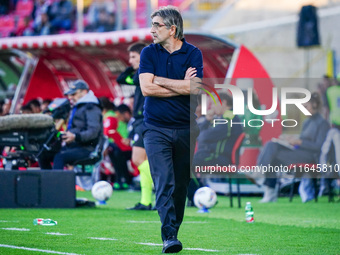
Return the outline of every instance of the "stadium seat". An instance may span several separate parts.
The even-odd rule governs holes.
[[[1,37],[8,37],[10,33],[14,30],[15,26],[15,21],[14,16],[10,15],[5,15],[7,16],[1,16],[0,19],[0,31]]]
[[[21,16],[30,16],[32,12],[34,4],[32,0],[20,0],[19,2],[18,0],[16,7],[15,14]]]
[[[15,20],[14,16],[10,15],[5,15],[7,16],[0,16],[0,27],[3,28],[7,27],[14,28],[15,24]]]
[[[24,17],[20,16],[19,18],[18,16],[17,24],[17,28],[23,27],[25,24]]]
[[[0,38],[9,37],[11,32],[12,32],[12,30],[2,29],[0,27]]]
[[[240,149],[242,145],[243,141],[245,137],[245,133],[241,133],[237,139],[233,147],[232,152],[231,158],[232,166],[235,166],[237,170],[238,169],[239,163]],[[234,173],[231,172],[229,178],[229,187],[230,203],[230,207],[233,207],[233,202],[232,183],[232,178],[231,178]],[[240,188],[240,185],[239,178],[236,178],[237,191],[238,203],[238,207],[241,208]]]
[[[160,6],[164,6],[171,5],[179,7],[178,6],[184,1],[182,0],[159,0],[158,3],[159,8]]]

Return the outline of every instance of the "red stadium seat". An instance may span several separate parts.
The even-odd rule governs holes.
[[[159,0],[158,2],[158,6],[165,6],[170,5],[179,7],[177,6],[180,6],[183,2],[183,0]]]
[[[32,0],[19,0],[16,6],[15,14],[21,16],[27,16],[31,15],[33,8],[34,4]]]
[[[7,16],[1,16],[0,19],[0,28],[2,28],[9,27],[14,28],[15,24],[15,21],[14,16],[10,15],[5,15]]]
[[[12,32],[12,30],[0,29],[0,38],[9,37],[11,32]]]
[[[25,23],[24,20],[24,16],[23,18],[22,16],[18,18],[17,24],[17,28],[23,27]]]
[[[10,15],[8,15],[0,17],[0,33],[1,37],[8,37],[13,30],[14,30],[15,26],[15,22],[14,17]]]

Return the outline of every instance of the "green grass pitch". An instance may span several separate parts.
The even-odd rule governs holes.
[[[207,214],[197,214],[197,208],[186,208],[185,218],[180,230],[179,237],[183,244],[184,250],[179,254],[340,254],[340,202],[328,203],[327,197],[322,197],[317,204],[313,201],[303,205],[297,196],[292,203],[288,203],[288,198],[280,198],[277,203],[269,204],[258,204],[259,197],[242,197],[242,208],[230,208],[228,197],[218,196],[218,205]],[[160,224],[158,215],[156,211],[128,211],[124,209],[135,204],[140,196],[139,192],[114,191],[113,195],[105,206],[98,206],[94,208],[60,209],[0,209],[0,254],[38,254],[161,254]],[[245,222],[245,212],[244,207],[246,200],[253,203],[255,223],[250,224]],[[33,218],[50,218],[58,221],[58,226],[33,226]],[[76,197],[85,197],[93,200],[89,192],[78,192]]]

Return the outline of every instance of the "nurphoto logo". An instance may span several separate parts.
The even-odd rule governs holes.
[[[233,99],[233,115],[245,115],[245,106],[253,114],[259,116],[266,116],[265,121],[273,126],[275,122],[279,121],[281,119],[269,118],[267,116],[274,116],[279,104],[279,98],[280,102],[281,115],[287,115],[287,105],[294,105],[306,116],[311,116],[312,114],[308,111],[304,105],[306,103],[311,99],[311,92],[304,88],[290,87],[286,87],[279,89],[275,87],[272,88],[272,101],[270,109],[256,109],[253,102],[254,94],[254,89],[251,87],[247,88],[246,92],[247,96],[247,101],[245,101],[244,91],[240,88],[236,86],[228,84],[214,84],[213,86],[202,83],[202,88],[200,88],[204,93],[201,94],[201,114],[206,116],[208,108],[207,97],[208,94],[216,106],[217,103],[212,93],[214,93],[222,106],[222,102],[216,89],[223,89],[223,91],[229,90]],[[244,127],[246,124],[246,119],[242,122],[232,123],[232,120],[222,119],[213,119],[213,126],[230,123],[231,125],[242,124]],[[247,121],[248,126],[253,127],[260,127],[264,125],[264,121],[261,119],[252,119]],[[283,127],[294,127],[298,125],[297,121],[293,119],[285,119],[280,122]],[[289,94],[301,95],[303,97],[297,98],[289,98]],[[280,91],[280,98],[279,97],[279,93]]]

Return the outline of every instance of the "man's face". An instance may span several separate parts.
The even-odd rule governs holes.
[[[87,93],[87,90],[84,90],[78,89],[74,94],[70,95],[68,95],[69,100],[73,103],[75,103]]]
[[[152,26],[150,31],[153,37],[153,42],[156,43],[163,44],[166,40],[170,38],[170,29],[167,28],[164,23],[162,18],[158,16],[155,16],[152,20]]]
[[[31,107],[33,113],[40,113],[41,112],[41,108],[37,106],[32,104]]]
[[[140,54],[136,52],[129,52],[129,64],[134,68],[132,69],[137,70],[139,68],[140,60]]]
[[[131,118],[131,114],[127,112],[124,112],[122,113],[118,111],[116,111],[116,115],[118,120],[123,122],[128,123]]]
[[[304,104],[303,104],[306,109],[313,115],[313,114],[317,113],[317,109],[315,109],[314,110],[313,105],[310,101],[308,102]]]

